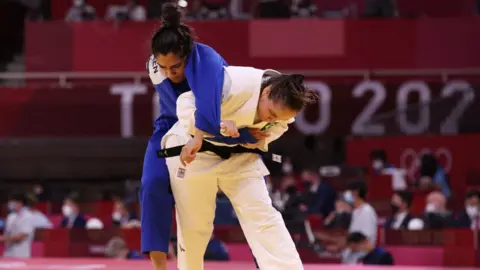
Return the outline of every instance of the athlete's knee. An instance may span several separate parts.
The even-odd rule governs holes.
[[[153,251],[149,253],[149,255],[150,259],[154,268],[154,270],[166,270],[167,268],[167,254],[163,252],[159,251]]]
[[[259,203],[260,204],[246,205],[242,211],[244,216],[248,221],[253,222],[262,226],[266,227],[270,227],[273,225],[284,221],[279,211],[272,206],[271,204]]]
[[[191,239],[189,236],[195,235],[201,237],[210,239],[214,229],[213,222],[201,221],[199,222],[185,222],[188,223],[184,226],[182,222],[182,232],[185,236],[185,239]]]

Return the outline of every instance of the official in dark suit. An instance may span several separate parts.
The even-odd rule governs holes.
[[[336,197],[336,193],[333,187],[327,182],[322,180],[318,173],[314,170],[306,170],[302,173],[303,193],[303,197],[307,206],[309,214],[320,214],[325,217],[334,210]]]
[[[410,212],[410,208],[412,204],[413,198],[411,192],[405,191],[396,191],[392,196],[391,202],[392,214],[387,220],[385,224],[385,228],[390,229],[397,230],[404,229],[408,229],[409,224],[412,219],[415,218]]]
[[[476,228],[480,228],[480,190],[473,190],[468,192],[465,198],[465,208],[456,216],[455,221],[455,226],[459,228],[470,228],[474,229]]]
[[[79,198],[78,194],[74,193],[64,199],[64,203],[62,207],[62,213],[64,217],[61,223],[61,228],[66,228],[85,229],[87,221],[85,217],[80,213],[79,206]]]

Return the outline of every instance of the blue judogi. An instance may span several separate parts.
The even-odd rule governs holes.
[[[169,173],[164,159],[157,158],[156,152],[160,147],[161,139],[177,121],[176,110],[176,102],[179,95],[191,89],[196,97],[196,127],[210,134],[219,136],[215,140],[235,144],[248,142],[255,143],[256,141],[246,129],[241,130],[241,138],[228,138],[220,136],[220,108],[224,79],[224,68],[227,64],[223,58],[209,46],[200,43],[196,43],[193,50],[188,57],[185,72],[187,80],[179,84],[173,84],[162,74],[153,56],[147,63],[147,69],[155,88],[159,95],[160,109],[160,115],[154,124],[154,131],[146,150],[143,169],[142,182],[139,194],[139,198],[141,205],[141,219],[142,227],[141,234],[142,240],[141,244],[142,252],[158,251],[167,252],[170,238],[174,202],[170,187]]]

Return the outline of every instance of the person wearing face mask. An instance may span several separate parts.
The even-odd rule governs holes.
[[[319,175],[315,170],[306,170],[302,173],[303,195],[308,208],[308,213],[313,214],[320,214],[325,217],[329,215],[329,213],[333,211],[336,197],[336,193],[334,189],[327,181],[323,181]]]
[[[348,229],[350,225],[351,221],[351,219],[352,205],[345,201],[342,196],[336,200],[335,205],[335,211],[332,211],[327,217],[324,221],[324,225],[326,228],[337,229]]]
[[[465,198],[465,207],[461,213],[456,217],[455,222],[455,226],[459,228],[463,228],[480,229],[480,190],[473,190],[468,192]]]
[[[0,236],[0,242],[5,243],[4,257],[11,258],[31,258],[31,247],[35,231],[33,217],[30,211],[25,207],[27,203],[26,196],[22,193],[13,193],[9,199],[8,206],[10,213],[7,217],[5,226],[4,235]]]
[[[294,173],[293,166],[291,162],[290,158],[286,157],[282,165],[282,171],[284,175],[288,176],[293,174]]]
[[[424,222],[425,228],[430,229],[440,229],[447,228],[452,226],[454,222],[453,217],[451,212],[446,209],[447,200],[444,194],[438,191],[432,191],[427,197],[423,220]]]
[[[114,204],[114,208],[112,214],[113,227],[117,227],[126,228],[139,227],[140,223],[136,216],[133,212],[128,211],[127,206],[125,202],[120,200],[117,200]]]
[[[66,15],[65,20],[68,21],[73,22],[77,22],[95,19],[96,15],[96,11],[95,10],[92,6],[88,5],[86,0],[73,0],[72,3],[72,7],[71,7]]]
[[[384,169],[391,168],[393,168],[393,165],[389,164],[387,159],[387,155],[385,151],[380,149],[377,149],[370,152],[369,157],[371,162],[372,170],[373,168],[373,173],[377,175],[382,173]]]
[[[372,243],[376,243],[377,237],[377,215],[374,209],[370,204],[366,202],[367,191],[367,186],[365,182],[360,180],[348,184],[346,190],[343,194],[343,200],[352,205],[354,209],[352,213],[351,220],[348,230],[349,233],[360,232],[368,238]],[[338,237],[330,237],[321,239],[332,243],[331,245],[327,246],[327,250],[334,252],[341,252],[342,259],[342,263],[347,264],[355,264],[365,254],[358,253],[348,247],[345,235]]]
[[[64,217],[61,223],[61,228],[68,228],[83,229],[86,227],[87,221],[85,217],[80,213],[79,206],[79,198],[78,194],[74,193],[69,196],[70,197],[65,198],[64,203],[62,207],[62,213]]]
[[[413,199],[411,192],[405,191],[397,191],[392,195],[391,204],[392,212],[392,216],[388,218],[385,224],[385,228],[396,230],[403,229],[408,229],[410,221],[415,217],[410,213],[410,209]]]
[[[350,249],[358,254],[362,254],[362,258],[360,260],[361,263],[367,265],[394,265],[394,261],[393,257],[390,252],[383,248],[379,247],[373,242],[360,232],[353,232],[348,235],[347,239],[347,243]]]
[[[285,187],[284,198],[284,202],[285,200],[283,211],[281,211],[282,216],[287,228],[289,232],[295,236],[300,234],[304,232],[304,223],[306,216],[307,207],[301,195],[298,191],[296,187],[294,182],[292,181]]]
[[[356,181],[349,184],[344,194],[344,199],[353,205],[354,209],[352,213],[352,219],[348,230],[349,233],[360,232],[368,238],[372,243],[376,243],[377,237],[377,215],[374,209],[370,204],[366,202],[366,198],[368,190],[365,181]],[[342,255],[342,259],[343,263],[348,264],[356,263],[362,254],[358,254],[354,251],[349,249],[345,249]]]

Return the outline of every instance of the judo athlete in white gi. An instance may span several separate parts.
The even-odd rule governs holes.
[[[170,173],[171,185],[176,203],[179,246],[178,270],[203,270],[203,257],[213,229],[217,193],[219,188],[226,194],[232,203],[248,242],[262,270],[302,270],[303,266],[293,241],[280,214],[272,205],[264,178],[269,172],[259,155],[254,153],[237,153],[224,160],[212,152],[186,153],[182,152],[181,157],[169,157],[166,161]],[[267,152],[269,143],[279,138],[288,128],[288,124],[293,122],[296,115],[306,104],[314,102],[316,97],[313,91],[307,89],[303,84],[303,75],[282,75],[275,71],[231,66],[225,68],[225,75],[221,106],[222,134],[239,137],[238,128],[249,128],[252,134],[261,132],[265,135],[256,144],[242,145],[249,148],[254,147]],[[177,114],[179,120],[165,136],[162,141],[162,149],[184,145],[190,140],[195,131],[195,97],[190,91],[180,96],[177,102]],[[220,148],[228,150],[232,145],[221,143],[210,137],[205,137],[204,145],[209,142]]]

